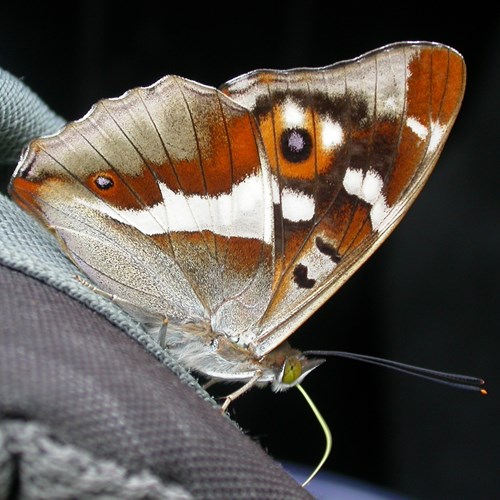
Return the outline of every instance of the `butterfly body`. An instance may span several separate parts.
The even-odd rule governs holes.
[[[295,385],[320,363],[289,347],[286,339],[351,276],[389,234],[414,200],[432,170],[459,109],[466,80],[462,57],[448,47],[430,43],[405,43],[388,46],[351,61],[317,69],[252,72],[227,83],[219,90],[169,75],[150,87],[134,89],[119,98],[100,101],[82,120],[68,124],[59,134],[33,141],[19,163],[10,186],[13,198],[54,232],[68,256],[98,288],[117,297],[117,302],[147,327],[152,336],[171,352],[183,365],[213,379],[271,385],[276,391]]]

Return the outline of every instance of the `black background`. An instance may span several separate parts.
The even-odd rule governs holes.
[[[387,43],[404,40],[429,40],[447,43],[462,53],[468,66],[468,83],[463,107],[434,174],[405,220],[378,252],[352,279],[292,337],[293,345],[302,349],[335,349],[375,355],[443,370],[485,377],[490,394],[484,397],[341,359],[333,359],[311,374],[304,384],[330,424],[334,438],[334,451],[326,466],[330,470],[366,480],[416,498],[493,498],[500,490],[500,404],[498,394],[500,340],[498,302],[499,274],[499,167],[498,134],[500,70],[500,18],[498,11],[439,9],[434,5],[405,2],[399,5],[340,6],[338,2],[254,2],[195,4],[182,1],[175,3],[141,3],[83,2],[70,8],[14,6],[0,8],[0,66],[20,78],[66,119],[80,118],[98,98],[118,96],[131,87],[150,84],[166,74],[177,74],[214,87],[248,70],[264,67],[320,66],[356,56]],[[320,458],[324,446],[321,432],[297,390],[277,395],[267,390],[252,392],[233,405],[233,415],[249,435],[259,440],[275,458],[313,464]]]

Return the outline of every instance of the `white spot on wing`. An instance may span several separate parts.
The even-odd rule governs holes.
[[[374,230],[378,230],[381,226],[382,223],[387,216],[389,212],[389,208],[386,203],[385,198],[382,196],[376,200],[372,206],[370,213],[370,218],[372,226]]]
[[[329,119],[324,119],[321,123],[321,139],[322,145],[325,150],[329,150],[333,148],[337,147],[342,144],[343,140],[343,131],[341,126],[338,122],[334,122]]]
[[[306,221],[310,220],[313,218],[315,211],[315,202],[313,197],[297,191],[285,187],[282,192],[281,204],[283,216],[286,219],[293,222]]]
[[[344,177],[343,184],[344,188],[347,192],[347,193],[355,196],[360,197],[362,183],[363,181],[363,174],[362,170],[356,169],[347,169]]]
[[[429,142],[429,150],[432,152],[436,150],[439,146],[441,142],[442,138],[446,131],[446,127],[437,122],[431,124],[431,136]]]
[[[373,205],[382,197],[383,181],[380,175],[375,171],[370,169],[366,174],[363,181],[361,191],[361,197],[363,200],[371,205]]]
[[[347,193],[357,197],[371,206],[370,217],[372,228],[377,231],[390,211],[383,193],[383,189],[384,185],[383,180],[379,173],[373,169],[369,169],[364,176],[362,170],[356,169],[347,169],[343,182],[343,186]]]
[[[427,127],[422,124],[414,117],[408,117],[406,123],[409,128],[422,140],[425,140],[428,134],[428,130]]]
[[[428,148],[430,152],[434,152],[439,146],[441,144],[442,138],[447,128],[438,122],[431,122],[430,127],[430,136],[429,141]],[[415,117],[409,117],[406,122],[407,126],[417,135],[420,140],[425,140],[429,135],[429,128],[420,123]]]
[[[284,103],[284,118],[285,124],[287,128],[299,128],[304,126],[305,118],[305,114],[303,109],[296,103],[289,99]]]

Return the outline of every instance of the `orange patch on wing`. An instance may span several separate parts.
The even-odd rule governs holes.
[[[288,266],[301,250],[302,245],[303,245],[306,237],[309,232],[309,229],[297,229],[292,232],[288,232],[286,235],[285,251],[284,255],[283,262],[284,267]]]
[[[373,235],[371,224],[370,220],[365,220],[365,221],[354,240],[352,242],[350,249],[351,251],[354,250],[363,244],[367,238]]]
[[[181,188],[186,194],[193,194],[214,196],[231,192],[232,188],[247,177],[261,170],[261,161],[258,145],[258,132],[249,111],[232,109],[222,102],[222,113],[219,108],[212,107],[208,116],[204,121],[198,120],[197,127],[199,155],[193,159],[174,162],[175,175]]]
[[[274,127],[273,118],[271,114],[267,114],[259,119],[259,128],[266,152],[270,165],[273,174],[278,175],[278,153],[276,144],[275,139],[275,131]]]
[[[160,165],[151,164],[150,167],[153,172],[155,177],[161,182],[168,186],[168,188],[175,192],[180,191],[180,186],[175,172],[169,160]]]
[[[337,201],[330,208],[327,214],[321,221],[321,231],[325,234],[332,245],[340,255],[342,255],[340,247],[353,214],[353,208],[351,204],[351,198],[346,195],[340,196]]]
[[[265,263],[267,266],[271,266],[272,258],[272,246],[257,239],[236,237],[230,238],[217,237],[217,242],[221,257],[223,253],[224,268],[225,272],[236,272],[247,278],[251,277],[257,268]]]
[[[352,251],[353,247],[356,246],[355,243],[359,244],[361,239],[371,233],[371,225],[369,221],[369,215],[370,209],[366,206],[358,203],[357,207],[349,224],[346,228],[340,247],[338,249],[339,254],[342,255],[348,251]]]
[[[197,194],[203,196],[206,192],[206,188],[201,169],[198,159],[188,160],[190,161],[185,160],[174,162],[174,167],[180,187],[184,194],[189,195]]]
[[[208,130],[203,130],[205,136],[204,140],[199,142],[200,161],[207,195],[211,196],[215,196],[223,192],[229,192],[232,186],[231,177],[231,161],[230,146],[225,125],[223,119],[217,116],[213,116],[208,125]]]
[[[424,127],[429,127],[431,116],[431,111],[430,107],[432,98],[431,94],[432,82],[432,49],[423,50],[411,60],[408,68],[407,97],[407,106],[406,113],[408,117],[415,117]]]
[[[232,174],[233,182],[237,184],[243,180],[249,175],[259,172],[261,169],[261,160],[258,147],[258,140],[259,132],[250,113],[242,116],[231,119],[227,124],[230,142],[232,162]]]
[[[421,161],[425,154],[427,149],[427,142],[415,140],[415,133],[404,125],[401,135],[399,150],[392,169],[391,174],[386,183],[386,200],[388,205],[392,207],[400,199],[402,194],[411,181],[421,163]]]
[[[462,58],[456,52],[448,51],[448,59],[442,61],[441,58],[444,58],[444,53],[439,53],[440,57],[436,57],[437,61],[433,58],[433,74],[438,74],[442,71],[446,75],[446,80],[444,83],[444,87],[442,99],[439,111],[439,118],[441,122],[447,123],[454,119],[463,96],[465,85],[465,65]],[[447,72],[443,71],[443,66],[447,62]],[[436,68],[436,61],[438,64]]]
[[[12,180],[10,188],[10,193],[15,202],[25,210],[37,216],[36,210],[40,210],[40,206],[38,202],[39,194],[41,187],[40,183],[33,182],[21,177],[17,177]],[[47,179],[43,182],[49,182]],[[56,183],[57,179],[55,179]]]
[[[436,123],[445,127],[449,127],[457,114],[463,94],[465,81],[465,67],[461,58],[455,53],[444,48],[430,48],[423,50],[410,62],[406,113],[408,119],[415,120],[427,130],[427,136],[421,139],[407,123],[403,124],[398,152],[387,189],[387,201],[390,207],[400,199],[402,194],[418,171],[423,165],[428,149],[432,125]]]
[[[320,146],[316,146],[316,167],[318,175],[324,174],[328,174],[334,165],[335,157],[335,149],[324,149]],[[316,142],[316,138],[313,140]]]

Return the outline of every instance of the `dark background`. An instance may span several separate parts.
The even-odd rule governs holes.
[[[500,490],[500,402],[498,391],[500,342],[498,302],[499,276],[499,154],[500,20],[499,11],[439,9],[433,4],[408,3],[390,6],[378,3],[369,7],[315,1],[212,3],[202,6],[182,1],[175,3],[138,2],[129,7],[124,3],[88,2],[69,8],[18,6],[0,7],[0,66],[20,78],[66,119],[80,118],[98,98],[118,96],[131,87],[150,84],[166,74],[177,74],[214,87],[246,71],[263,67],[321,66],[356,56],[388,43],[404,40],[429,40],[447,43],[462,53],[468,66],[468,83],[463,107],[434,174],[409,214],[375,256],[317,313],[292,337],[293,345],[302,349],[335,349],[375,355],[442,370],[485,377],[490,394],[486,398],[343,359],[333,359],[311,374],[304,384],[330,424],[334,438],[334,450],[327,469],[381,485],[414,498],[494,498]],[[266,390],[252,392],[233,405],[233,415],[249,435],[258,440],[277,458],[315,465],[324,447],[322,432],[297,391],[276,395]]]

